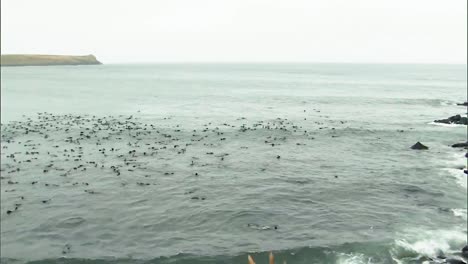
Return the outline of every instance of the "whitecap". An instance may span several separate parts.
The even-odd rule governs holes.
[[[458,229],[456,230],[442,230],[420,231],[414,230],[409,234],[402,235],[402,238],[395,240],[394,245],[391,252],[393,257],[400,260],[409,259],[417,259],[420,257],[426,257],[435,258],[438,254],[442,252],[445,254],[452,254],[460,251],[460,250],[466,242],[466,233]]]
[[[467,176],[464,172],[463,170],[451,168],[445,168],[444,170],[448,172],[456,181],[458,185],[462,186],[463,188],[467,189]]]
[[[461,152],[449,153],[452,155],[448,155],[451,157],[446,161],[446,163],[454,166],[461,167],[465,166],[466,162],[465,152],[459,151]]]
[[[352,254],[340,253],[339,255],[338,253],[337,264],[368,264],[373,263],[371,260],[371,258],[366,256],[363,254],[358,254],[354,253]]]
[[[427,124],[432,125],[447,127],[466,127],[466,125],[459,124],[455,124],[451,123],[452,124],[441,123],[435,122],[433,121]]]
[[[457,208],[453,208],[455,209],[451,209],[453,213],[455,216],[463,218],[465,220],[467,220],[467,209]]]

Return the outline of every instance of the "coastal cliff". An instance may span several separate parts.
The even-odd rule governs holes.
[[[9,54],[7,55],[1,55],[1,66],[39,66],[62,65],[98,65],[103,63],[98,61],[94,55],[79,56],[59,55],[46,55],[24,54]]]

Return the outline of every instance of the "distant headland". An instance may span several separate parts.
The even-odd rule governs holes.
[[[65,55],[47,55],[25,54],[7,54],[5,55],[1,55],[1,66],[41,66],[64,65],[98,65],[103,63],[98,61],[94,55],[77,56]]]

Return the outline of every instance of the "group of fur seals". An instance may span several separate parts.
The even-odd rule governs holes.
[[[266,135],[266,138],[259,138],[259,142],[264,142],[274,147],[280,147],[293,137],[300,140],[314,140],[315,132],[310,128],[310,124],[319,129],[331,129],[331,136],[335,135],[335,128],[326,127],[323,121],[308,121],[309,131],[285,118],[257,121],[251,121],[244,117],[239,118],[231,124],[227,122],[215,125],[210,122],[202,125],[201,129],[183,129],[181,124],[176,124],[168,117],[162,120],[171,120],[168,124],[163,121],[158,125],[143,121],[134,115],[126,116],[106,116],[63,114],[54,114],[42,112],[33,117],[24,116],[24,120],[9,122],[1,125],[2,155],[2,175],[1,180],[10,185],[32,184],[35,188],[79,188],[87,194],[105,195],[105,191],[98,191],[92,181],[88,180],[83,181],[79,175],[113,175],[123,180],[121,186],[128,186],[128,180],[134,181],[135,185],[143,187],[156,185],[154,171],[148,171],[148,164],[161,160],[171,160],[176,163],[184,160],[187,153],[197,153],[188,161],[192,176],[201,177],[200,169],[214,162],[228,162],[233,153],[217,153],[217,149],[225,144],[232,144],[232,139],[253,133]],[[50,190],[45,190],[36,202],[40,204],[53,203],[53,198],[48,196]],[[10,215],[19,209],[5,204],[5,214]],[[201,156],[198,150],[206,148],[206,155],[216,157],[217,161]],[[302,112],[308,117],[321,111],[315,109]],[[330,121],[330,124],[346,127],[346,121]],[[171,177],[175,172],[162,171],[161,176]],[[60,176],[63,180],[52,183],[48,181],[56,176]],[[271,162],[279,161],[282,156],[276,153]],[[4,192],[18,193],[18,189],[8,189]],[[198,195],[200,201],[209,198],[203,195]],[[303,143],[292,142],[297,146],[307,146]],[[135,175],[143,174],[145,178],[135,178]],[[243,150],[248,149],[247,145],[239,147]],[[28,203],[35,202],[27,199]]]

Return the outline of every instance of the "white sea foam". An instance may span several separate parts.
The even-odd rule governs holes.
[[[452,153],[452,155],[450,159],[450,163],[453,164],[464,166],[466,163],[466,161],[465,152],[455,152],[457,153]]]
[[[447,127],[466,127],[465,125],[459,124],[450,124],[440,123],[432,121],[433,122],[428,123],[429,125],[433,125]]]
[[[455,208],[456,209],[451,209],[453,213],[455,216],[463,218],[465,220],[467,220],[468,219],[467,214],[467,209]]]
[[[449,175],[456,179],[459,184],[465,188],[466,188],[466,175],[463,170],[467,169],[466,167],[466,163],[467,161],[464,152],[450,152],[444,160],[445,165],[442,166],[448,166],[442,170],[447,171]]]
[[[405,259],[423,256],[428,257],[436,257],[441,252],[448,254],[459,252],[466,242],[466,234],[463,230],[456,229],[452,230],[443,230],[421,231],[413,230],[410,234],[404,235],[406,237],[395,240],[394,248],[392,250],[392,254],[395,259]]]
[[[462,186],[463,188],[467,189],[467,176],[464,172],[463,170],[452,168],[445,168],[444,170],[448,172],[456,181],[458,185]]]
[[[363,254],[349,254],[341,253],[338,255],[337,264],[369,264],[373,263],[371,260],[371,258],[366,256]]]
[[[445,106],[453,106],[457,105],[457,103],[450,101],[440,101],[440,105]]]
[[[398,264],[403,264],[403,262],[395,257],[393,255],[392,257],[393,261]]]

